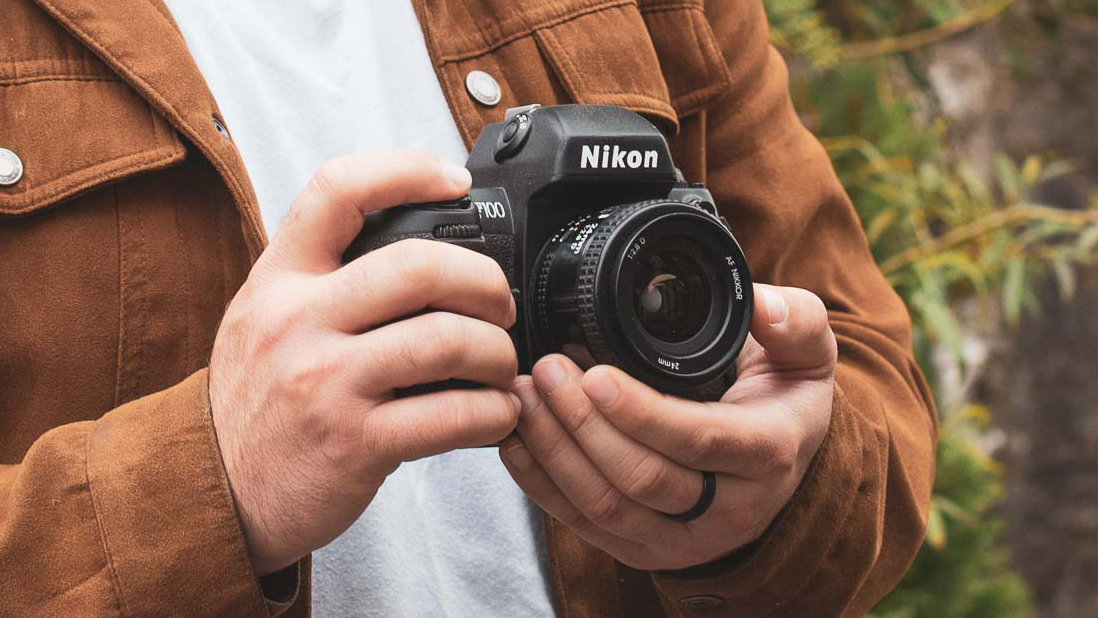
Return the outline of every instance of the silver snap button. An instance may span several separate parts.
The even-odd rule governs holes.
[[[19,181],[23,175],[23,164],[19,157],[12,151],[4,148],[0,148],[0,186],[8,186],[13,185]]]
[[[680,606],[689,609],[715,609],[723,606],[726,603],[722,597],[714,595],[695,595],[682,598],[679,602]]]
[[[486,106],[493,106],[499,103],[501,99],[501,90],[499,85],[495,78],[483,71],[477,70],[473,70],[467,74],[465,84],[468,92],[478,102]]]

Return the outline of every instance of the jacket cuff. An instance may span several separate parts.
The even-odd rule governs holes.
[[[279,571],[260,577],[260,584],[266,607],[272,617],[281,615],[285,612],[296,602],[301,582],[301,572],[303,559]]]
[[[880,481],[873,478],[877,450],[858,425],[856,413],[837,383],[828,433],[796,492],[761,538],[727,558],[708,564],[679,571],[651,573],[669,615],[702,618],[730,615],[741,617],[789,615],[815,615],[812,607],[841,607],[858,577],[851,578],[849,569],[867,570],[873,563],[878,548],[865,546],[865,528],[876,528],[880,508],[871,496]],[[863,528],[859,537],[853,534],[859,527]]]
[[[122,615],[162,615],[268,617],[268,609],[257,577],[253,572],[216,439],[207,394],[207,371],[202,369],[171,389],[137,400],[108,413],[96,422],[88,437],[87,474],[96,520]]]

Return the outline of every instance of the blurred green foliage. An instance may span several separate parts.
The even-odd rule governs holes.
[[[996,153],[989,173],[980,173],[968,162],[954,158],[947,145],[948,124],[937,111],[935,94],[924,72],[925,49],[939,41],[998,18],[1021,2],[1011,0],[886,0],[870,3],[847,0],[765,0],[771,23],[772,41],[791,63],[791,92],[803,120],[823,142],[863,221],[873,251],[887,277],[907,303],[913,319],[916,354],[933,386],[945,369],[965,375],[964,327],[957,317],[962,307],[994,307],[995,319],[1009,327],[1026,311],[1036,309],[1035,284],[1047,275],[1054,276],[1065,298],[1073,293],[1078,265],[1093,263],[1098,240],[1098,198],[1087,209],[1065,210],[1033,200],[1033,187],[1071,171],[1070,163],[1037,154],[1018,162]],[[874,618],[1020,618],[1031,615],[1030,597],[1023,580],[1009,569],[1007,553],[997,544],[1001,525],[993,510],[1001,490],[1001,471],[977,446],[989,412],[976,401],[938,401],[942,418],[935,490],[925,546],[904,581],[874,610]],[[1026,9],[1049,18],[1098,14],[1098,0],[1032,0]],[[941,350],[947,350],[947,367],[943,367]]]

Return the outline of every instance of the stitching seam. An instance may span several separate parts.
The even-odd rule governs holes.
[[[115,82],[119,81],[118,77],[69,74],[61,73],[55,74],[46,73],[42,74],[23,77],[0,78],[0,87],[15,86],[41,82],[71,81],[90,82]]]
[[[535,27],[527,27],[487,45],[465,52],[452,53],[440,56],[440,63],[443,64],[473,59],[499,49],[507,44],[530,35],[535,31],[544,29],[574,20],[585,15],[617,7],[634,5],[634,1],[626,0],[610,0],[567,15],[546,20]]]
[[[21,199],[4,199],[8,196],[0,195],[0,214],[19,215],[56,205],[42,202],[48,202],[56,197],[73,191],[77,192],[103,182],[103,176],[119,175],[105,179],[109,183],[130,172],[150,171],[154,165],[175,161],[178,151],[170,149],[158,149],[151,152],[134,153],[99,163],[64,175],[41,186],[21,194]],[[81,179],[76,182],[68,183],[47,191],[46,188],[59,183],[60,181],[74,176]]]
[[[95,430],[90,430],[85,436],[85,474],[94,514],[102,548],[105,555],[115,595],[116,606],[121,617],[129,615],[122,593],[119,578],[106,536],[102,521],[98,499],[91,482],[90,464],[91,454],[91,433]]]
[[[240,204],[249,204],[248,193],[234,175],[221,171],[229,168],[228,163],[192,125],[184,118],[180,112],[145,80],[143,76],[137,74],[126,66],[55,5],[53,0],[36,0],[49,9],[56,19],[70,31],[78,35],[82,42],[94,51],[101,57],[109,60],[117,72],[142,87],[142,94],[168,113],[169,120],[195,143],[206,157],[211,160],[233,195],[234,200]],[[258,209],[244,208],[240,210],[247,223],[246,234],[250,249],[258,253],[263,248],[262,224],[258,220]],[[155,5],[150,0],[149,4],[156,10]],[[163,18],[163,14],[157,9],[157,13]]]

